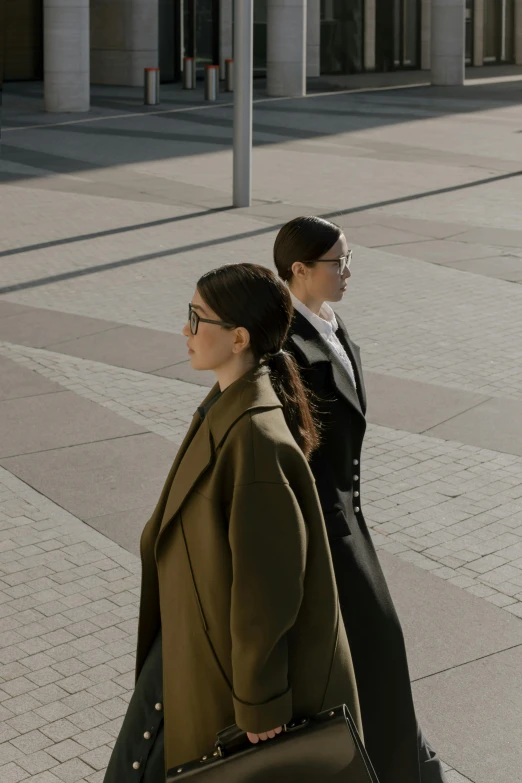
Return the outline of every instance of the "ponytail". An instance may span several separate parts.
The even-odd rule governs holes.
[[[314,409],[307,395],[296,364],[291,354],[281,349],[285,342],[293,315],[292,300],[287,286],[269,269],[249,263],[227,265],[210,271],[201,277],[197,286],[198,292],[209,307],[224,323],[240,325],[249,331],[250,346],[255,362],[267,366],[273,387],[282,405],[284,416],[291,433],[308,460],[319,444],[318,426],[314,418]]]
[[[296,363],[292,355],[284,350],[279,350],[278,352],[267,356],[266,361],[274,390],[282,404],[284,417],[291,433],[308,460],[319,444],[319,428],[314,416],[314,408],[309,400]]]

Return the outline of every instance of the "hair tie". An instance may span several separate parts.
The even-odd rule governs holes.
[[[274,353],[268,354],[267,355],[267,356],[269,359],[277,357],[285,354],[284,350],[282,349]]]

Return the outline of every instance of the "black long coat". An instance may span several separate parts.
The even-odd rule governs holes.
[[[296,359],[307,387],[314,393],[322,427],[321,445],[315,453],[310,465],[315,478],[326,523],[343,617],[351,649],[360,702],[365,743],[381,783],[420,783],[420,775],[417,730],[403,632],[361,509],[361,452],[366,426],[365,416],[366,402],[359,347],[351,341],[345,326],[339,318],[337,335],[352,362],[357,383],[357,392],[344,366],[310,322],[297,311],[285,346]]]

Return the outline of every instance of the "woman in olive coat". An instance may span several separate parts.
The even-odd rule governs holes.
[[[189,321],[184,330],[193,368],[214,370],[218,381],[196,413],[141,540],[143,574],[139,622],[136,688],[106,774],[105,783],[128,781],[163,783],[166,770],[212,751],[217,732],[234,723],[247,732],[251,743],[274,738],[284,724],[345,702],[360,729],[360,716],[349,647],[342,622],[324,522],[307,458],[318,441],[315,426],[293,358],[281,350],[293,315],[288,289],[271,271],[245,263],[211,271],[200,280],[189,308]]]
[[[351,254],[341,227],[316,217],[300,217],[286,224],[279,232],[274,247],[274,260],[280,276],[288,284],[294,307],[294,317],[284,348],[294,356],[306,385],[316,403],[322,441],[311,457],[310,466],[315,478],[325,520],[335,572],[343,618],[351,650],[360,702],[365,744],[381,783],[442,783],[445,779],[440,762],[418,729],[413,702],[405,646],[401,626],[362,512],[361,453],[366,426],[366,398],[359,347],[351,340],[343,322],[327,303],[342,301],[350,275]]]

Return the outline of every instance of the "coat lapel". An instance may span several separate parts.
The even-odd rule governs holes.
[[[158,540],[168,523],[176,516],[184,501],[197,481],[210,464],[213,456],[213,450],[207,418],[200,425],[177,463],[165,508],[159,533]]]
[[[236,421],[248,411],[253,409],[282,407],[274,391],[267,373],[254,370],[247,374],[227,388],[209,411],[203,421],[197,412],[175,460],[162,494],[163,504],[158,504],[157,512],[161,522],[156,542],[156,549],[163,533],[177,514],[196,483],[213,462],[215,453]],[[220,390],[217,384],[210,392],[202,404],[203,408]]]
[[[163,532],[168,523],[175,515],[181,506],[187,494],[211,460],[212,452],[208,427],[206,420],[202,422],[198,409],[194,415],[186,435],[178,451],[166,481],[154,515],[159,521],[159,531],[156,542],[156,547]],[[218,392],[217,383],[210,391],[202,404],[203,407]],[[188,460],[184,459],[187,455]]]
[[[299,312],[295,312],[290,339],[304,356],[310,365],[322,362],[329,364],[332,370],[333,380],[338,392],[360,415],[364,415],[362,405],[357,392],[344,366],[333,350],[330,351],[324,340],[310,322]],[[354,371],[358,384],[363,376],[358,367],[356,372],[356,363],[354,359]]]

